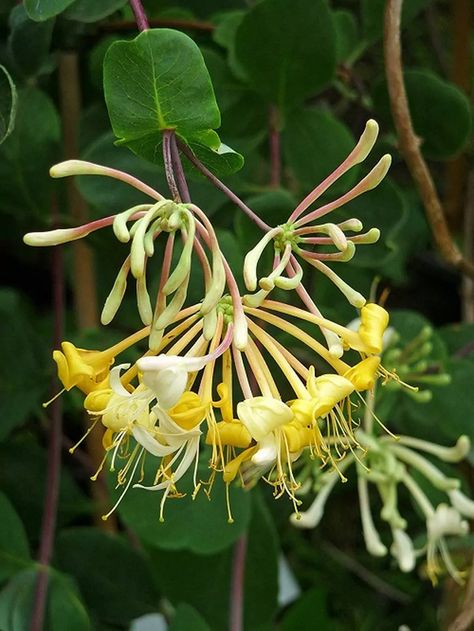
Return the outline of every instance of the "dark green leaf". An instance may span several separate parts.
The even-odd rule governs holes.
[[[262,498],[257,495],[254,502],[254,508],[248,536],[244,591],[244,628],[254,629],[267,622],[271,622],[277,610],[278,584],[278,537],[269,511]],[[286,497],[281,501],[288,501]]]
[[[15,85],[8,72],[4,67],[0,65],[0,145],[11,134],[14,128],[17,105],[17,94]]]
[[[23,5],[18,5],[13,10],[10,15],[9,21],[10,25],[10,34],[8,40],[8,48],[10,56],[17,71],[24,77],[30,77],[36,75],[41,69],[46,59],[50,49],[52,35],[54,24],[54,19],[41,22],[36,22],[29,18]]]
[[[427,157],[440,160],[446,159],[456,154],[465,146],[470,134],[472,116],[468,99],[462,91],[454,85],[445,81],[430,71],[422,70],[407,70],[404,75],[408,99],[415,132],[420,138],[422,151]],[[390,110],[386,85],[385,81],[379,81],[374,88],[373,95],[376,111],[387,121],[391,121]]]
[[[47,604],[44,628],[50,631],[90,631],[91,627],[88,615],[77,593],[76,589],[69,578],[54,571],[49,571]],[[24,570],[16,575],[0,593],[0,629],[11,631],[24,631],[30,627],[32,606],[38,574],[37,570]]]
[[[49,385],[49,375],[44,371],[42,361],[42,353],[45,349],[42,340],[32,326],[26,306],[21,300],[19,294],[10,289],[0,289],[0,337],[2,341],[2,359],[0,374],[0,440],[5,439],[14,428],[24,423],[31,414],[37,414],[46,395],[46,389]]]
[[[215,630],[227,629],[229,620],[229,605],[234,547],[217,554],[203,556],[182,551],[170,551],[150,549],[156,580],[165,595],[174,603],[185,601],[193,606]],[[244,583],[244,629],[251,631],[256,631],[265,624],[271,622],[277,608],[278,578],[278,546],[276,532],[269,513],[260,496],[255,495],[253,505],[253,510],[246,545]],[[166,574],[161,571],[162,567],[168,568]]]
[[[350,11],[342,10],[336,10],[333,15],[336,37],[336,41],[337,61],[340,63],[346,61],[354,51],[360,40],[358,32],[358,26],[354,16]]]
[[[169,631],[190,631],[191,629],[194,631],[210,631],[209,627],[196,610],[188,604],[180,604],[176,609],[174,616],[169,627]]]
[[[439,335],[446,345],[450,354],[455,354],[461,357],[467,357],[474,353],[474,323],[467,322],[448,325],[438,330]]]
[[[104,60],[104,87],[106,100],[113,129],[120,142],[127,145],[132,151],[153,162],[160,162],[162,130],[172,129],[189,143],[193,141],[215,149],[219,146],[218,135],[211,131],[220,126],[220,116],[209,76],[199,49],[191,39],[182,33],[167,29],[148,30],[129,42],[122,41],[113,43]]]
[[[76,20],[81,22],[90,23],[101,20],[124,6],[127,2],[127,0],[100,0],[99,2],[96,0],[75,0],[67,9],[64,14],[67,19]]]
[[[249,81],[254,89],[283,110],[288,109],[300,103],[307,97],[316,93],[329,84],[334,77],[336,62],[335,35],[331,13],[325,0],[263,0],[258,3],[246,14],[237,30],[236,39],[236,58],[244,69]]]
[[[0,492],[0,513],[2,517],[0,523],[0,582],[2,582],[30,563],[29,545],[23,525],[13,506],[4,494]]]
[[[223,550],[232,544],[247,527],[250,517],[250,494],[237,487],[230,488],[230,499],[234,523],[228,524],[224,483],[218,477],[213,486],[210,501],[202,489],[194,501],[191,496],[194,489],[192,475],[188,474],[179,484],[179,491],[187,495],[180,499],[171,499],[166,502],[164,514],[165,520],[162,524],[159,520],[159,507],[162,492],[154,492],[141,489],[131,489],[119,506],[119,512],[124,520],[145,543],[161,548],[171,550],[188,550],[204,554],[210,554]],[[149,471],[152,476],[154,463],[149,459]]]
[[[314,629],[332,629],[334,622],[329,615],[327,608],[327,594],[320,588],[313,588],[305,593],[289,610],[282,621],[281,627],[281,631],[293,631],[296,629],[305,629],[309,621]]]
[[[472,420],[472,386],[474,378],[474,360],[454,358],[446,361],[446,371],[451,377],[451,383],[442,387],[432,388],[432,400],[426,403],[420,404],[407,400],[407,409],[411,417],[419,423],[421,429],[428,440],[433,439],[433,433],[442,435],[445,441],[449,440],[455,442],[461,434],[466,434],[474,442],[474,424]]]
[[[203,17],[207,17],[217,11],[222,9],[222,0],[173,0],[172,5],[173,7],[177,6],[184,7],[188,10],[192,10],[193,14]],[[231,9],[243,8],[246,4],[245,0],[226,0],[225,6]]]
[[[3,490],[13,504],[24,524],[30,540],[36,542],[39,536],[42,517],[46,484],[47,454],[45,450],[37,445],[30,435],[25,433],[11,439],[6,443],[0,444],[0,477]],[[68,470],[63,468],[61,478],[58,519],[60,525],[69,522],[71,518],[90,513],[90,505],[88,501],[72,478]]]
[[[89,79],[93,85],[101,95],[100,106],[103,106],[106,114],[107,126],[103,131],[110,131],[110,121],[102,98],[103,92],[103,71],[104,59],[108,49],[114,42],[123,40],[118,34],[114,34],[102,38],[92,49],[88,57]]]
[[[204,145],[191,142],[190,146],[197,158],[210,170],[219,177],[224,177],[236,172],[241,169],[244,163],[244,159],[242,155],[229,147],[222,143],[215,149],[209,147]]]
[[[239,62],[236,56],[236,42],[237,30],[241,23],[245,15],[245,11],[230,11],[216,15],[216,27],[213,33],[213,39],[220,45],[228,51],[228,65],[235,77],[239,78],[243,81],[247,81],[247,75],[244,67]]]
[[[27,12],[31,19],[38,21],[44,21],[59,14],[65,10],[75,0],[24,0],[24,4]]]
[[[154,588],[150,570],[144,557],[136,551],[120,537],[91,528],[76,528],[64,531],[59,535],[56,548],[56,563],[61,569],[74,577],[89,608],[99,620],[115,624],[124,625],[136,617],[156,610],[158,596]]]
[[[50,203],[51,181],[48,171],[55,157],[59,135],[59,121],[55,107],[47,95],[39,90],[29,88],[18,91],[18,106],[14,131],[0,147],[0,179],[3,191],[0,200],[0,209],[24,221],[32,215],[45,218],[50,214]]]
[[[294,110],[287,118],[284,136],[284,148],[286,160],[291,170],[307,193],[311,190],[336,168],[347,156],[355,145],[354,137],[348,128],[328,111],[321,109]],[[331,194],[341,192],[351,188],[360,169],[354,167],[334,185],[330,189]]]

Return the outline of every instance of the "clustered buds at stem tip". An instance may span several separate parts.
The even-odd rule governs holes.
[[[419,391],[401,380],[412,376],[433,387],[443,386],[450,376],[441,371],[433,375],[428,371],[432,329],[423,329],[411,345],[407,361],[392,339],[387,353],[389,315],[382,306],[369,301],[331,269],[333,264],[350,262],[358,247],[373,244],[381,237],[378,227],[365,228],[358,218],[335,222],[316,223],[324,216],[377,186],[386,175],[392,160],[387,153],[349,192],[314,209],[309,208],[348,170],[366,159],[377,140],[378,124],[369,119],[357,144],[346,159],[297,206],[286,223],[270,228],[249,211],[266,233],[244,257],[242,269],[233,270],[220,248],[218,235],[205,212],[194,204],[171,201],[135,177],[115,169],[79,160],[68,160],[50,168],[52,178],[82,175],[101,175],[125,182],[151,197],[149,201],[79,227],[26,233],[24,243],[36,246],[56,245],[78,239],[110,225],[118,241],[130,247],[102,310],[101,322],[110,324],[124,299],[130,272],[135,281],[138,312],[145,327],[104,351],[79,349],[67,341],[53,355],[64,390],[78,388],[85,396],[84,405],[94,424],[100,421],[104,428],[105,459],[93,479],[108,460],[122,493],[105,518],[115,510],[131,486],[161,492],[160,517],[163,521],[166,497],[179,495],[179,483],[189,469],[193,470],[194,498],[201,487],[221,475],[227,489],[234,478],[247,488],[262,478],[273,487],[274,496],[288,495],[295,509],[290,522],[299,527],[315,527],[321,521],[329,496],[339,481],[346,482],[349,468],[355,464],[363,537],[368,551],[377,557],[390,553],[404,573],[413,570],[417,557],[426,552],[428,573],[434,581],[439,570],[439,557],[456,581],[460,575],[450,557],[444,538],[467,533],[467,518],[474,519],[474,501],[461,491],[459,479],[447,476],[429,457],[457,463],[470,451],[470,440],[462,435],[453,448],[406,436],[394,437],[374,413],[378,379],[388,388],[404,388],[410,396],[425,399],[431,396],[430,390]],[[324,318],[303,284],[304,268],[298,258],[328,278],[361,314],[349,327]],[[428,544],[416,551],[406,521],[398,508],[398,486],[409,493],[423,520]],[[194,260],[201,266],[204,291],[196,303],[185,307],[191,276],[194,283]],[[113,364],[118,356],[148,337],[148,350],[133,364]],[[197,478],[201,441],[210,446],[209,482]],[[298,307],[267,298],[275,290],[295,291],[304,306]],[[419,476],[446,495],[446,502],[435,507],[417,480]],[[317,487],[316,496],[307,510],[301,512],[299,496]],[[145,457],[156,459],[153,480],[143,480]],[[149,293],[152,270],[159,269],[158,292],[153,302]],[[378,531],[378,524],[386,522],[393,539],[386,547]],[[297,341],[301,354],[276,334],[274,329]],[[272,268],[263,270],[265,249],[272,249]],[[315,376],[320,357],[333,371]],[[241,295],[236,273],[240,271],[249,294]],[[362,424],[353,413],[362,400],[365,412]],[[374,514],[370,505],[375,492],[383,507]],[[163,250],[161,263],[151,265],[151,259]],[[317,341],[317,328],[323,333],[326,345]],[[354,362],[351,358],[348,349],[360,355]],[[228,491],[228,520],[232,521]],[[292,391],[288,401],[281,393]],[[165,238],[164,249],[157,246]]]

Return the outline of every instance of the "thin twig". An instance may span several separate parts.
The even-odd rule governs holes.
[[[178,145],[182,152],[186,157],[216,188],[220,190],[253,221],[258,227],[266,232],[272,228],[261,219],[232,191],[228,187],[206,168],[187,146],[185,144],[178,141]]]
[[[229,627],[229,631],[242,631],[243,627],[244,593],[245,567],[247,548],[247,540],[245,534],[239,538],[235,544],[234,548],[231,583],[230,606]]]
[[[51,403],[51,420],[49,431],[48,464],[43,515],[42,520],[40,545],[38,559],[40,567],[35,590],[30,627],[31,631],[42,631],[45,617],[49,575],[48,568],[52,555],[56,526],[61,467],[62,428],[62,400],[60,396]],[[52,273],[54,320],[53,344],[56,349],[62,340],[64,305],[64,264],[62,247],[58,246],[52,250],[51,264],[52,268]],[[57,390],[56,378],[52,385],[53,392]]]
[[[416,185],[424,206],[426,215],[432,231],[436,245],[440,253],[446,261],[474,279],[474,264],[463,257],[453,240],[446,222],[444,211],[428,168],[420,150],[420,142],[414,132],[403,78],[400,35],[400,23],[403,0],[387,0],[385,15],[385,31],[384,42],[386,74],[392,114],[399,139],[399,146]]]
[[[270,106],[269,119],[269,134],[270,156],[271,173],[270,176],[270,185],[274,187],[279,187],[281,182],[281,149],[279,125],[279,114],[276,106]]]
[[[136,27],[137,25],[139,31],[142,32],[149,29],[149,25],[147,17],[143,6],[141,0],[129,0],[131,7],[135,17],[136,23]]]
[[[406,604],[410,602],[411,598],[408,594],[394,587],[373,573],[357,561],[343,552],[335,546],[328,542],[324,542],[321,546],[331,557],[343,567],[353,573],[373,589],[384,596],[394,601],[402,604]]]
[[[149,28],[171,28],[187,30],[196,30],[206,32],[211,32],[215,29],[215,25],[209,22],[196,20],[176,19],[156,18],[154,19],[147,20]],[[133,31],[137,27],[136,22],[127,20],[122,21],[115,21],[106,23],[101,26],[101,30],[109,32],[128,31]]]

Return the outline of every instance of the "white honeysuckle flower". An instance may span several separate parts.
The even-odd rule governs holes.
[[[428,539],[434,541],[439,539],[447,535],[466,535],[469,530],[469,525],[467,521],[463,520],[461,515],[458,510],[441,502],[436,508],[433,514],[427,520]]]
[[[139,426],[134,427],[133,436],[146,451],[157,457],[172,456],[166,463],[162,463],[158,473],[158,481],[152,485],[145,485],[140,483],[134,484],[134,488],[140,488],[151,491],[164,491],[160,505],[160,521],[164,520],[163,513],[166,500],[168,496],[192,465],[194,473],[194,488],[198,490],[197,470],[199,455],[201,431],[198,426],[192,429],[185,429],[173,421],[165,411],[157,409],[157,424],[152,433]]]
[[[129,368],[131,364],[121,364],[111,369],[109,378],[110,388],[104,398],[106,405],[101,409],[96,406],[92,409],[88,408],[90,413],[96,416],[101,416],[102,423],[108,429],[115,433],[125,432],[130,433],[133,426],[139,425],[145,428],[152,428],[157,418],[150,411],[150,407],[157,398],[157,394],[141,383],[131,393],[121,384],[120,375],[121,371]]]
[[[225,338],[213,352],[203,356],[182,356],[161,354],[157,356],[148,356],[140,358],[137,362],[138,369],[142,374],[142,381],[149,389],[155,393],[161,409],[169,409],[177,403],[185,391],[189,374],[201,370],[210,362],[214,361],[228,349],[233,339],[233,325],[229,324]]]
[[[162,409],[168,409],[174,406],[180,399],[186,388],[189,373],[203,369],[206,364],[209,360],[207,356],[201,357],[172,356],[163,354],[155,357],[143,357],[137,361],[137,366],[142,375],[142,381],[149,389],[155,393],[159,404]]]
[[[463,576],[456,567],[451,557],[445,540],[445,536],[465,536],[469,531],[469,525],[467,521],[463,520],[461,514],[454,508],[443,503],[436,507],[427,518],[427,534],[428,538],[426,551],[427,565],[427,573],[435,585],[437,581],[437,576],[440,572],[440,568],[438,558],[438,551],[448,572],[457,583],[463,584]]]
[[[158,422],[153,435],[140,427],[134,428],[133,434],[138,443],[142,445],[147,451],[153,455],[160,457],[175,453],[173,459],[167,464],[166,469],[170,469],[184,450],[184,455],[176,469],[167,479],[155,485],[147,486],[140,484],[134,486],[151,490],[163,490],[173,485],[182,478],[193,461],[197,459],[199,452],[199,443],[201,432],[197,427],[191,430],[183,429],[161,410],[158,414]],[[158,441],[156,437],[162,438],[166,443]]]
[[[414,569],[416,561],[416,556],[412,540],[404,530],[400,528],[393,528],[392,530],[393,542],[390,548],[390,552],[397,562],[399,567],[402,572],[410,572]]]
[[[319,524],[323,516],[326,502],[335,485],[340,478],[340,474],[354,461],[354,456],[349,456],[339,467],[339,473],[335,470],[329,472],[322,476],[324,481],[317,494],[315,499],[309,508],[305,511],[294,513],[290,516],[290,520],[293,525],[300,528],[314,528]]]
[[[258,466],[264,467],[271,466],[276,461],[278,454],[278,444],[275,435],[272,433],[263,437],[258,444],[258,449],[251,459],[252,463]]]
[[[366,547],[369,553],[375,556],[381,557],[387,555],[387,548],[382,542],[373,521],[369,498],[368,480],[358,471],[358,484],[359,500],[363,535]]]

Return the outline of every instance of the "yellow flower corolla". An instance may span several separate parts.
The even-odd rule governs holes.
[[[62,350],[54,350],[53,359],[57,365],[59,378],[67,391],[76,386],[87,395],[94,390],[108,388],[109,370],[114,361],[116,356],[146,336],[150,328],[145,327],[109,348],[102,351],[80,349],[70,342],[66,341],[61,344]]]
[[[374,386],[380,364],[380,357],[375,355],[366,358],[344,373],[343,377],[352,383],[356,391],[360,391],[371,390]]]
[[[373,303],[369,303],[362,307],[360,314],[361,323],[359,327],[358,333],[366,348],[360,350],[373,354],[381,354],[383,346],[383,335],[389,323],[389,314],[384,308],[377,304]]]
[[[100,388],[94,390],[87,395],[84,401],[84,407],[90,414],[99,413],[105,409],[109,401],[113,394],[113,390],[110,388]]]
[[[206,415],[206,406],[202,401],[198,394],[190,391],[185,391],[182,395],[177,404],[167,411],[174,422],[182,428],[188,430],[192,429],[202,422]]]
[[[68,392],[72,387],[77,387],[86,394],[91,392],[98,387],[102,386],[108,377],[110,367],[114,360],[114,356],[106,352],[86,350],[78,348],[70,342],[64,341],[61,345],[62,351],[56,350],[53,353],[53,359],[56,363],[58,368],[58,376],[64,387]]]
[[[314,367],[311,367],[308,378],[307,387],[311,400],[297,399],[291,403],[291,409],[297,420],[303,425],[313,424],[318,418],[326,416],[336,405],[348,397],[355,389],[353,383],[349,380],[339,375],[331,374],[325,374],[315,378]]]
[[[252,437],[246,427],[239,421],[234,420],[229,421],[221,421],[210,427],[206,437],[206,444],[211,445],[215,445],[228,446],[238,448],[248,448],[252,441]]]
[[[257,452],[258,448],[257,446],[253,446],[240,453],[237,457],[226,463],[223,474],[223,478],[224,482],[229,483],[233,481],[237,475],[241,466],[244,462],[249,461],[256,452]]]
[[[293,413],[289,407],[281,401],[270,397],[258,396],[240,402],[237,406],[237,414],[240,420],[245,426],[251,435],[257,442],[262,440],[269,434],[281,426],[293,420]]]
[[[296,419],[288,424],[283,426],[281,430],[289,452],[292,454],[296,454],[306,447],[313,445],[319,450],[319,446],[316,439],[317,435],[313,428],[302,426]]]

